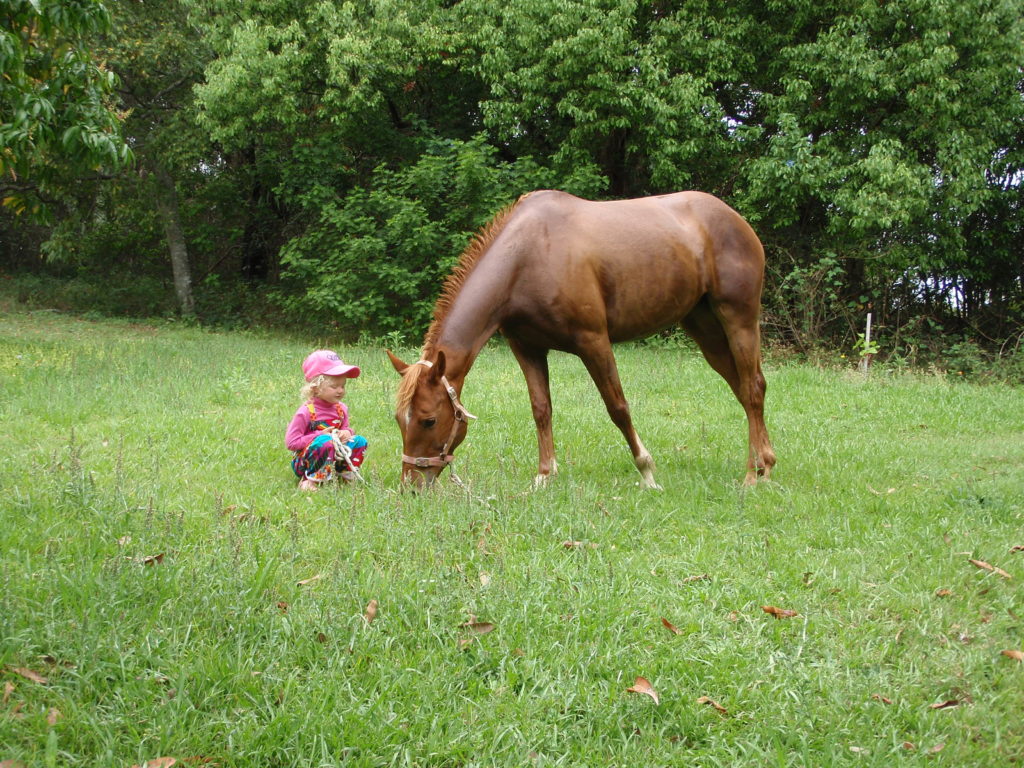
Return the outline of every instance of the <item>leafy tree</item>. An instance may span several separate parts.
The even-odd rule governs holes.
[[[82,177],[102,175],[131,162],[131,152],[121,137],[119,116],[114,109],[112,95],[117,82],[114,74],[94,58],[87,46],[88,38],[109,27],[109,15],[103,3],[98,0],[7,0],[0,11],[0,116],[0,193],[6,206],[16,212],[45,217]]]
[[[142,173],[120,178],[117,182],[137,194],[136,204],[155,209],[171,266],[175,291],[181,313],[187,316],[195,313],[190,256],[180,199],[182,189],[190,194],[202,188],[206,181],[202,166],[216,162],[215,153],[196,124],[192,88],[200,81],[210,53],[197,28],[187,22],[185,10],[176,0],[153,4],[135,1],[119,3],[113,10],[113,30],[103,42],[103,51],[122,81],[118,94],[126,111],[125,132],[131,137]],[[118,205],[133,205],[122,196]]]
[[[244,153],[264,196],[263,210],[273,210],[279,229],[293,233],[281,249],[285,290],[277,293],[281,304],[298,318],[326,308],[336,312],[339,322],[352,330],[365,316],[372,319],[365,329],[381,332],[424,322],[438,281],[473,231],[500,207],[543,180],[545,185],[560,184],[591,193],[597,189],[589,173],[571,171],[571,178],[547,174],[529,158],[501,159],[496,148],[470,130],[480,128],[478,80],[457,66],[460,36],[447,10],[439,2],[383,0],[337,6],[321,2],[249,3],[242,21],[224,28],[215,12],[220,5],[197,2],[206,11],[219,54],[198,90],[203,123],[226,151]]]
[[[728,174],[729,136],[723,106],[716,101],[715,80],[722,76],[720,58],[702,54],[707,47],[701,28],[712,11],[698,2],[676,12],[666,3],[625,0],[531,0],[503,5],[480,0],[465,0],[456,7],[470,48],[462,64],[484,81],[487,96],[481,104],[486,128],[513,153],[549,158],[558,170],[590,165],[608,180],[607,193],[618,198],[695,187],[714,191]]]
[[[140,233],[118,242],[134,259],[160,239],[188,247],[187,263],[204,262],[205,284],[236,262],[254,294],[270,283],[276,303],[294,316],[330,313],[348,330],[419,332],[439,282],[472,231],[522,192],[546,185],[593,197],[626,197],[695,187],[723,196],[753,222],[769,251],[766,321],[782,337],[810,347],[824,338],[852,337],[870,307],[885,346],[912,347],[915,323],[1004,340],[1024,322],[1024,199],[1024,20],[1014,0],[914,0],[867,4],[847,0],[522,0],[504,5],[482,0],[178,0],[166,4],[118,3],[103,55],[120,76],[128,129],[144,178],[123,174],[77,206],[90,231],[113,242],[118,220]],[[80,227],[62,241],[84,253]],[[114,250],[95,247],[82,257],[93,261]],[[94,171],[67,166],[80,181]]]
[[[761,76],[750,78],[757,94],[749,118],[737,128],[737,139],[754,143],[754,155],[739,171],[737,203],[756,223],[776,252],[777,286],[791,288],[789,302],[822,301],[822,280],[836,289],[824,292],[834,303],[823,313],[841,319],[845,309],[882,301],[900,283],[910,292],[920,291],[932,275],[967,275],[981,263],[1004,263],[1011,253],[969,248],[970,221],[1006,195],[1008,181],[1020,174],[1021,164],[1007,161],[1010,147],[1019,147],[1024,111],[1020,75],[1024,62],[1024,27],[1017,3],[1001,0],[959,3],[936,0],[880,4],[814,3],[799,1],[785,3],[786,13],[770,17],[778,43],[772,56],[760,62]],[[826,329],[820,326],[807,328],[812,339]],[[939,297],[947,312],[952,297]]]

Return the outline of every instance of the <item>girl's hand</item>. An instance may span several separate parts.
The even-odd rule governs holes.
[[[336,430],[337,435],[339,439],[344,442],[349,440],[355,435],[352,431],[345,429]]]

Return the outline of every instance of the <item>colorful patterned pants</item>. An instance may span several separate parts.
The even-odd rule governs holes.
[[[296,453],[292,463],[292,468],[297,477],[309,479],[319,483],[326,482],[333,478],[335,472],[345,472],[350,470],[343,457],[337,456],[333,440],[329,433],[317,436],[303,451]],[[362,436],[356,435],[345,443],[351,451],[349,461],[357,470],[363,462],[368,441]]]

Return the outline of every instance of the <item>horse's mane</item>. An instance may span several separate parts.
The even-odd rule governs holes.
[[[427,361],[436,344],[442,324],[469,275],[502,230],[512,212],[530,193],[526,193],[502,209],[476,233],[461,255],[456,265],[446,279],[434,307],[432,322],[425,335],[419,359]],[[427,370],[427,366],[414,364],[409,366],[403,375],[397,394],[397,409],[401,411],[408,407],[421,375]]]

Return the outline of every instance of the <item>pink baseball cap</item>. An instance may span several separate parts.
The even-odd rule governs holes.
[[[335,352],[328,350],[317,350],[307,356],[302,365],[306,381],[311,381],[319,375],[338,376],[354,378],[360,375],[359,367],[344,363]]]

